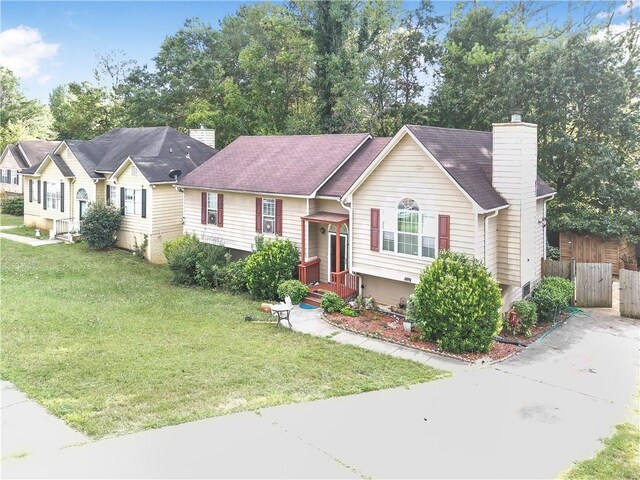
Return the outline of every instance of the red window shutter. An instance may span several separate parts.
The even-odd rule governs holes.
[[[450,215],[439,215],[438,219],[439,221],[438,247],[439,251],[446,250],[450,249]]]
[[[283,222],[283,216],[282,218],[283,210],[283,202],[281,199],[277,199],[276,202],[276,216],[275,220],[276,226],[276,235],[281,236],[282,236]]]
[[[373,251],[379,251],[380,231],[380,209],[370,209],[370,249]]]
[[[201,224],[207,224],[207,193],[202,191],[201,196]]]
[[[217,199],[218,199],[217,203],[218,211],[218,227],[223,227],[224,207],[224,195],[220,193],[219,192]]]
[[[258,233],[262,233],[262,198],[258,197],[256,199],[256,232]]]

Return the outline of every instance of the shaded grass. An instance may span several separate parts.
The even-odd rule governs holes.
[[[444,377],[446,373],[409,361],[390,357],[328,340],[299,334],[274,325],[244,322],[245,314],[255,314],[259,305],[245,297],[170,285],[168,268],[139,261],[122,251],[88,252],[85,245],[54,245],[35,248],[0,239],[2,321],[0,376],[11,382],[69,424],[94,438],[159,427],[233,412],[412,384]]]
[[[636,425],[628,423],[616,426],[616,433],[605,441],[605,447],[595,457],[579,462],[561,477],[566,480],[572,480],[585,479],[636,480],[640,479],[640,428]]]
[[[11,215],[4,213],[0,213],[0,226],[23,226],[23,216],[17,216]]]

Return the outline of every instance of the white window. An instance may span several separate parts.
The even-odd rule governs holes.
[[[270,199],[264,198],[262,201],[262,224],[262,232],[267,234],[275,232],[275,207],[276,203],[275,199]]]
[[[216,225],[218,224],[218,195],[215,193],[207,193],[207,224]]]
[[[142,195],[140,189],[135,189],[125,188],[125,215],[141,215],[142,207]]]
[[[109,194],[108,196],[109,200],[108,204],[111,205],[116,205],[117,203],[117,194],[118,196],[117,187],[114,185],[108,185],[107,187],[109,190]]]
[[[32,202],[36,202],[38,199],[37,194],[38,196],[37,187],[37,182],[38,181],[34,180],[30,182],[29,181],[31,190],[30,195],[30,197]]]
[[[47,209],[54,210],[60,210],[60,182],[47,182],[47,192],[46,201]]]
[[[9,174],[9,170],[7,169],[0,169],[0,182],[3,183],[9,183],[9,178],[8,180]]]
[[[13,177],[13,184],[15,185],[19,185],[19,176],[18,171],[17,169],[12,171]]]
[[[428,258],[435,258],[437,253],[436,247],[437,225],[436,215],[428,213],[421,213],[419,206],[413,199],[405,198],[398,203],[395,212],[388,212],[383,222],[382,229],[382,250],[384,251]]]

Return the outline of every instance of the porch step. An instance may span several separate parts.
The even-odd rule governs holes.
[[[320,289],[316,286],[310,286],[308,295],[302,300],[302,302],[313,306],[320,307],[323,295],[328,292],[323,290],[321,291],[316,291]]]

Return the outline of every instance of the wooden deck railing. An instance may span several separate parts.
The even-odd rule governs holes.
[[[320,280],[320,258],[315,259],[300,263],[298,266],[299,280],[303,283],[307,285],[321,281]]]
[[[339,295],[340,297],[345,299],[357,293],[358,291],[358,277],[351,274],[346,270],[331,273],[331,283],[335,293]]]

